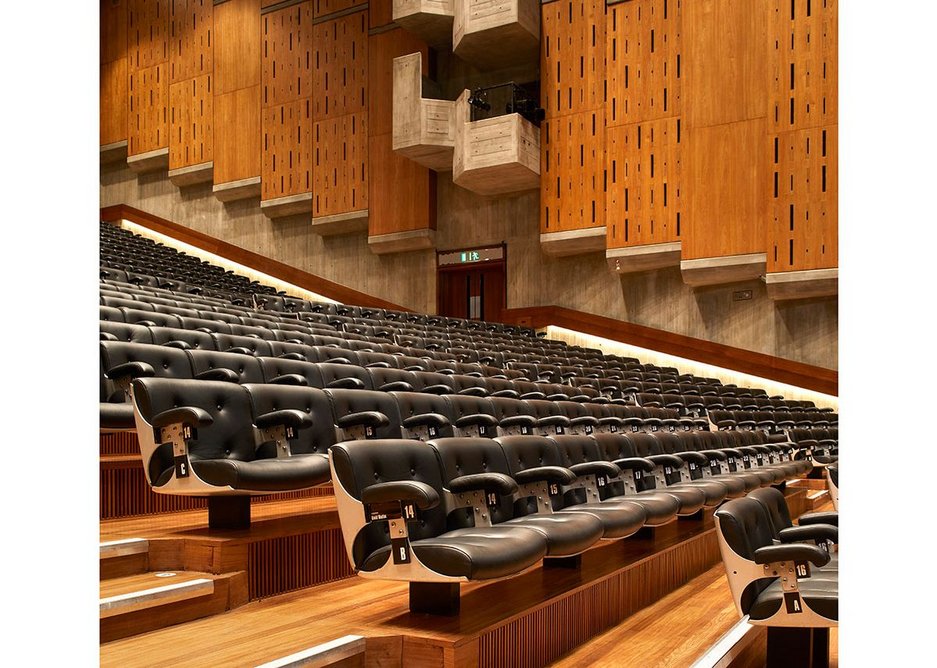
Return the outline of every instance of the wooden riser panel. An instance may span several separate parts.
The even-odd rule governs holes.
[[[163,63],[152,67],[131,71],[129,81],[128,118],[129,122],[128,155],[135,155],[167,147],[169,143],[169,112],[168,63]]]
[[[253,600],[267,597],[352,576],[354,572],[347,558],[340,528],[334,528],[312,533],[283,537],[251,543],[248,549],[249,598]]]
[[[213,78],[210,73],[202,76],[170,85],[170,117],[169,168],[172,169],[199,164],[213,160],[213,97],[212,86]]]
[[[129,0],[127,23],[127,35],[130,72],[153,67],[169,61],[169,45],[168,38],[169,32],[170,0]]]
[[[682,128],[680,119],[671,118],[610,128],[606,129],[606,170],[608,182],[606,225],[608,248],[614,248],[680,241],[682,217]]]
[[[544,122],[541,127],[541,234],[594,227],[605,225],[605,133],[604,112],[599,110],[569,115]]]
[[[264,108],[262,114],[262,199],[266,200],[312,191],[312,137],[311,100],[305,99],[275,107]]]
[[[683,57],[682,52],[682,0],[637,0],[609,6],[606,21],[606,61],[608,84],[606,119],[609,127],[632,123],[677,116],[681,113],[683,105],[682,92]]]
[[[313,45],[312,3],[308,1],[262,15],[262,103],[265,109],[308,98],[312,95],[314,54]]]
[[[368,69],[368,14],[364,10],[350,15],[315,25],[313,29],[314,52],[313,91],[313,116],[316,121],[367,111]]]
[[[169,35],[170,84],[213,73],[213,3],[209,0],[171,0]]]
[[[368,146],[367,113],[358,113],[314,123],[313,191],[314,195],[313,216],[322,216],[368,209]]]
[[[135,432],[116,432],[100,434],[99,439],[99,451],[101,455],[140,455],[139,442]]]
[[[767,271],[774,272],[831,268],[838,266],[837,203],[838,181],[838,126],[825,127],[781,133],[772,137],[771,181],[769,185],[768,258]],[[778,150],[774,156],[774,144]]]
[[[606,9],[605,0],[561,0],[542,5],[541,69],[541,100],[548,119],[599,109],[605,103],[606,51],[605,41]]]

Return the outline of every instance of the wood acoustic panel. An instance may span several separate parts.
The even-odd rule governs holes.
[[[151,68],[159,64],[166,63],[169,59],[169,32],[170,0],[129,0],[127,31],[129,60],[128,65],[131,73],[141,69]]]
[[[773,137],[774,157],[771,173],[771,194],[769,198],[768,245],[767,272],[796,271],[838,267],[838,211],[837,207],[838,175],[837,125],[827,127],[815,128],[781,133]]]
[[[314,0],[314,17],[319,17],[324,16],[348,9],[358,5],[364,4],[365,0]],[[392,4],[389,2],[385,3],[374,3],[377,4]],[[365,12],[365,18],[367,21],[367,12]]]
[[[215,94],[220,95],[244,88],[260,85],[263,41],[259,0],[229,0],[214,7],[213,14],[213,69]]]
[[[368,152],[370,167],[370,177],[368,183],[369,223],[369,237],[392,233],[436,228],[435,175],[429,169],[393,152],[391,132],[369,137]]]
[[[353,576],[355,573],[348,560],[340,528],[332,528],[305,534],[277,537],[271,539],[251,542],[248,547],[248,596],[250,600],[272,596]]]
[[[607,247],[616,248],[680,241],[683,205],[682,180],[682,127],[679,117],[606,128],[606,171],[608,182],[606,223],[607,227]]]
[[[769,130],[774,133],[837,124],[837,92],[838,80],[837,29],[838,13],[836,0],[770,0],[768,12],[769,68]]]
[[[129,78],[128,117],[129,124],[128,155],[136,155],[162,148],[168,147],[169,132],[168,89],[168,63],[163,63],[155,66],[131,71]]]
[[[100,61],[102,65],[127,57],[127,46],[128,0],[100,0]]]
[[[313,32],[311,0],[265,14],[261,17],[263,38],[262,51],[262,101],[265,108],[279,106],[302,99],[308,99],[312,94],[313,70]]]
[[[360,11],[337,19],[316,24],[313,31],[314,38],[313,117],[316,121],[359,113],[367,110],[368,71],[368,16],[366,11]]]
[[[313,133],[315,145],[313,163],[313,216],[317,217],[368,209],[368,148],[367,113],[359,113],[315,122]]]
[[[261,176],[262,192],[261,199],[265,200],[311,192],[312,188],[312,135],[311,100],[305,99],[277,106],[264,108],[262,112],[262,167]]]
[[[213,107],[212,74],[207,74],[169,85],[170,105],[170,121],[169,170],[200,164],[213,160]]]
[[[213,69],[213,5],[211,0],[171,0],[169,46],[170,44],[170,84],[212,73]]]
[[[393,62],[396,57],[418,52],[422,54],[422,72],[428,72],[428,48],[425,42],[400,28],[369,36],[368,44],[368,123],[370,136],[389,134],[393,132],[393,119],[391,111],[394,103],[393,80]]]
[[[710,0],[706,2],[691,1],[683,3],[683,49],[687,66],[683,75],[683,96],[687,103],[684,113],[688,129],[766,117],[768,104],[767,85],[767,13],[764,3],[742,2],[738,0]]]
[[[216,94],[213,103],[213,147],[214,179],[215,184],[226,183],[261,176],[261,147],[262,135],[261,112],[261,86],[258,84],[222,94]]]
[[[128,139],[128,87],[127,58],[122,58],[117,60],[102,63],[100,70],[100,124],[99,128],[100,136],[99,144],[103,146]]]
[[[609,127],[677,116],[682,112],[683,67],[682,52],[682,2],[678,0],[637,0],[609,6],[606,20],[606,64],[608,84],[606,119]]]
[[[605,134],[604,111],[600,110],[572,114],[544,121],[541,126],[541,234],[604,226],[605,222]]]
[[[605,21],[606,5],[604,0],[559,0],[542,6],[541,65],[541,100],[548,119],[602,108],[605,100],[606,59],[605,54]]]
[[[393,0],[385,1],[373,1],[369,2],[369,22],[370,28],[378,28],[393,23]]]

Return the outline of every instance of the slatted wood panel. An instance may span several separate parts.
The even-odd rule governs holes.
[[[261,68],[263,39],[259,0],[229,0],[213,8],[213,67],[215,94],[220,95],[236,90],[261,84]]]
[[[215,184],[226,183],[261,176],[262,125],[261,120],[261,86],[258,84],[222,94],[216,94],[213,103],[213,148],[214,180]]]
[[[541,233],[547,233],[587,228],[605,225],[605,136],[604,111],[598,110],[572,114],[544,121],[541,128]]]
[[[99,434],[99,451],[101,455],[116,454],[138,455],[140,453],[139,442],[135,432],[117,432],[111,433]]]
[[[213,6],[211,0],[171,0],[169,45],[170,49],[170,84],[211,73],[213,69]]]
[[[392,146],[392,135],[388,133],[369,137],[369,148],[370,176],[368,184],[369,222],[369,236],[405,231],[436,228],[435,174],[428,169],[394,152]]]
[[[100,61],[103,64],[127,58],[127,33],[128,11],[128,0],[100,0]]]
[[[352,576],[354,572],[348,561],[340,528],[335,528],[299,535],[287,536],[250,543],[248,550],[248,595],[251,600],[267,597]]]
[[[132,71],[129,78],[128,119],[129,124],[128,155],[135,155],[161,148],[168,147],[169,120],[168,99],[168,62],[151,67]]]
[[[767,173],[769,222],[767,228],[768,272],[776,272],[832,268],[838,265],[837,211],[838,181],[837,177],[838,111],[837,4],[836,0],[770,0],[768,11],[769,53],[769,103],[767,144],[772,163]]]
[[[368,209],[368,149],[367,112],[314,122],[313,193],[314,191],[313,216],[322,216]]]
[[[606,171],[608,182],[606,223],[608,248],[613,248],[680,241],[683,205],[682,180],[682,128],[680,119],[670,118],[606,128]]]
[[[559,0],[542,6],[541,67],[541,100],[548,119],[574,113],[596,110],[603,105],[605,97],[605,16],[606,6],[604,0]]]
[[[263,42],[262,47],[262,100],[264,108],[278,106],[312,96],[313,47],[312,1],[308,1],[266,14],[261,17]]]
[[[635,0],[610,6],[606,19],[606,62],[608,81],[608,92],[606,106],[606,118],[608,127],[678,116],[682,109],[683,70],[682,41],[682,0]]]
[[[314,16],[317,17],[348,9],[354,6],[364,4],[365,0],[314,0]],[[391,3],[374,3],[377,4],[393,4]]]
[[[169,170],[203,163],[213,160],[213,109],[212,74],[206,74],[201,76],[170,85],[170,119]]]
[[[581,590],[531,611],[506,624],[481,635],[478,642],[478,667],[483,668],[508,665],[517,668],[532,668],[547,664],[644,607],[658,600],[668,593],[709,569],[718,561],[718,542],[713,530]],[[627,647],[622,647],[622,659],[626,663]]]
[[[141,69],[151,68],[169,60],[169,32],[170,0],[129,0],[127,29],[129,61],[128,65],[131,73]]]
[[[818,128],[781,133],[773,137],[778,147],[770,170],[772,177],[771,192],[769,196],[768,251],[768,272],[830,268],[838,266],[838,213],[837,209],[838,175],[837,125]]]
[[[422,71],[428,72],[428,49],[427,44],[403,29],[397,29],[370,36],[368,43],[368,90],[369,134],[373,136],[391,133],[393,129],[392,112],[394,98],[393,89],[393,59],[399,56],[420,52],[423,56]]]
[[[264,108],[262,112],[262,200],[310,192],[312,188],[312,135],[311,100],[304,99],[282,105]]]
[[[368,12],[362,11],[347,16],[315,25],[313,32],[315,45],[313,81],[314,121],[367,111],[368,68]]]
[[[114,61],[102,63],[100,70],[100,144],[105,145],[126,140],[128,136],[128,87],[127,58],[122,58]]]

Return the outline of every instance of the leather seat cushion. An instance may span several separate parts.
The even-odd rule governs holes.
[[[746,492],[756,489],[762,486],[762,479],[755,474],[747,471],[737,471],[737,472],[726,474],[726,475],[736,479],[742,480],[745,486]]]
[[[132,404],[126,403],[116,403],[100,402],[100,429],[105,430],[131,430],[135,428],[135,423]]]
[[[643,507],[646,513],[645,524],[649,526],[659,526],[673,520],[680,511],[682,503],[675,495],[668,494],[656,489],[651,489],[632,495],[617,497],[612,497],[606,500],[605,503],[620,503],[625,501],[637,503]],[[702,504],[702,493],[695,495]]]
[[[499,578],[517,573],[537,563],[546,553],[546,542],[542,534],[530,529],[503,525],[488,527],[459,529],[434,537],[413,541],[411,545],[414,553],[421,562],[433,571],[452,577],[465,577],[471,580]],[[369,571],[377,570],[386,563],[390,555],[390,544],[378,549],[367,558],[362,566],[362,570]]]
[[[547,556],[567,556],[581,553],[604,536],[604,524],[596,517],[582,513],[555,513],[551,515],[534,514],[509,520],[498,526],[518,526],[534,530],[543,535],[547,543]]]
[[[695,513],[704,507],[706,499],[705,493],[702,489],[686,486],[674,485],[655,490],[659,493],[675,497],[679,501],[680,505],[678,511],[678,515],[687,515]],[[643,492],[638,495],[647,495],[647,492]]]
[[[838,579],[812,579],[808,581],[801,581],[798,586],[801,596],[809,607],[818,614],[832,621],[838,621]],[[762,620],[767,619],[777,613],[784,606],[783,592],[781,587],[780,580],[776,580],[757,596],[749,611],[749,617],[753,620]]]
[[[767,469],[758,468],[754,469],[747,469],[743,472],[756,476],[759,480],[761,486],[765,486],[773,484],[778,481],[776,476],[776,472]]]
[[[251,461],[244,461],[233,459],[192,460],[192,467],[197,476],[212,485],[229,486],[234,489],[249,491],[265,491],[274,492],[303,489],[326,483],[330,478],[328,458],[322,454],[305,454],[283,459],[263,459]]]
[[[702,480],[680,482],[678,485],[668,487],[665,491],[669,492],[675,489],[684,488],[689,488],[701,491],[704,495],[704,506],[709,507],[716,506],[726,499],[728,495],[728,486],[718,481]]]
[[[579,504],[565,508],[557,514],[576,513],[586,513],[599,519],[603,525],[605,538],[617,538],[630,536],[643,527],[646,521],[647,513],[642,505],[629,501],[621,501],[615,503],[603,502]]]
[[[727,498],[737,498],[745,495],[747,491],[752,491],[746,487],[744,479],[731,475],[718,475],[705,478],[702,481],[711,481],[718,482],[726,487],[728,491]]]

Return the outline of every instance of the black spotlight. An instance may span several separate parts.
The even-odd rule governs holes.
[[[490,111],[491,107],[487,99],[487,93],[481,89],[477,89],[469,96],[468,102],[471,106],[484,111]]]

